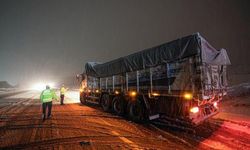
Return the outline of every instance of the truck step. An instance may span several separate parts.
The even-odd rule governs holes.
[[[149,120],[153,120],[159,118],[160,117],[159,114],[157,114],[155,115],[149,116]]]

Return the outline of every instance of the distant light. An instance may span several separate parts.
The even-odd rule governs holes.
[[[41,91],[45,89],[46,89],[46,85],[49,85],[51,89],[52,88],[55,88],[55,84],[51,82],[50,83],[46,83],[41,82],[34,84],[31,88],[31,90],[34,90]]]
[[[97,93],[99,93],[99,90],[97,89],[94,91]]]
[[[195,113],[199,112],[199,108],[197,107],[192,107],[190,110],[190,112]]]
[[[44,83],[38,83],[34,84],[31,88],[33,90],[41,91],[45,89],[46,88],[46,84]]]
[[[119,93],[119,91],[115,91],[115,94],[118,95]]]
[[[50,88],[55,88],[55,83],[51,83],[53,82],[46,84],[50,86]]]

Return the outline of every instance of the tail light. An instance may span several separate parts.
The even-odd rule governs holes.
[[[194,113],[198,113],[199,112],[199,108],[197,107],[192,107],[190,110],[190,112]]]
[[[184,99],[189,100],[191,100],[193,97],[194,96],[190,93],[186,93],[183,95]]]
[[[154,96],[159,96],[161,94],[157,93],[155,93],[155,92],[151,94]]]
[[[218,108],[218,104],[219,103],[215,102],[213,104],[214,107]]]
[[[134,91],[133,91],[128,94],[132,97],[134,97],[138,94]]]

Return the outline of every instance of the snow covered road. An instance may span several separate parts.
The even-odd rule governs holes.
[[[66,94],[65,105],[59,105],[59,102],[54,102],[52,118],[43,122],[41,119],[41,105],[39,99],[39,92],[32,91],[18,94],[8,97],[0,98],[0,148],[42,149],[132,149],[220,149],[250,149],[250,118],[247,112],[249,109],[248,103],[249,97],[237,98],[241,105],[235,105],[235,100],[231,101],[226,101],[220,104],[222,112],[196,128],[192,128],[192,132],[185,130],[155,125],[153,122],[145,124],[137,124],[115,115],[103,112],[100,107],[94,105],[88,106],[79,104],[79,96],[77,91],[70,91]]]
[[[40,93],[30,91],[26,93],[20,94],[3,99],[0,100],[0,103],[5,103],[0,108],[0,148],[4,148],[11,149],[15,148],[28,149],[105,149],[164,149],[168,148],[173,149],[193,149],[179,141],[177,141],[171,137],[164,137],[158,132],[149,128],[148,125],[142,125],[131,122],[121,117],[104,112],[98,107],[94,106],[90,107],[79,104],[74,98],[75,94],[70,92],[66,96],[66,105],[58,105],[58,101],[53,105],[52,118],[43,122],[41,119],[41,105],[38,98]],[[73,96],[72,99],[67,96]]]

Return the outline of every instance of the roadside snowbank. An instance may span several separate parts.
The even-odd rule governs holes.
[[[219,105],[220,109],[221,112],[213,118],[218,118],[231,121],[240,123],[240,124],[244,123],[244,122],[250,126],[250,83],[245,83],[230,87],[228,90],[228,94],[224,99]]]
[[[250,95],[250,83],[241,83],[243,84],[236,85],[228,88],[228,96],[233,97],[243,96]]]

